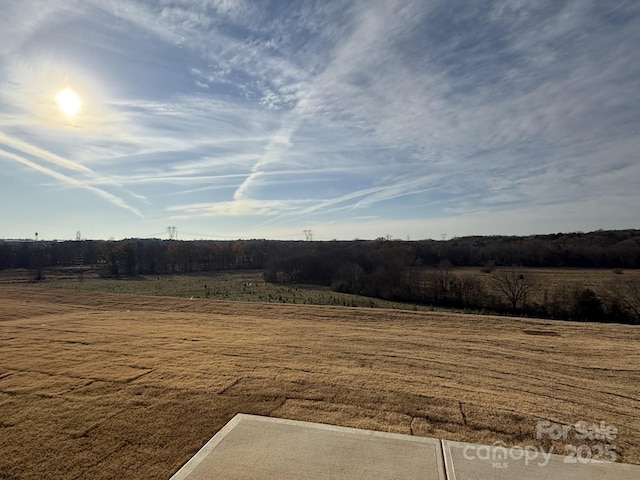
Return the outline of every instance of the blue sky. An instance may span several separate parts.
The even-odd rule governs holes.
[[[372,1],[322,1],[144,0],[0,0],[0,238],[71,239],[80,230],[84,238],[167,237],[167,226],[176,226],[179,238],[267,238],[304,239],[303,230],[310,229],[317,240],[390,237],[419,239],[481,234],[520,234],[639,227],[640,183],[640,4],[637,0]],[[56,105],[56,93],[70,87],[82,99],[82,110],[69,118]]]

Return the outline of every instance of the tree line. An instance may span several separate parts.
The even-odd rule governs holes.
[[[637,276],[625,277],[618,274],[602,292],[563,280],[554,285],[541,284],[523,267],[608,267],[622,275],[622,268],[637,268],[640,264],[640,237],[636,231],[527,237],[473,237],[440,242],[411,242],[378,240],[361,245],[355,243],[338,246],[325,243],[306,250],[270,260],[263,272],[267,281],[283,283],[308,283],[330,286],[333,290],[391,300],[491,312],[551,318],[640,324],[640,280]],[[486,276],[458,275],[452,266],[477,266]]]
[[[224,242],[168,241],[153,239],[131,239],[119,241],[102,241],[28,242],[0,242],[0,269],[20,268],[38,270],[54,267],[68,267],[97,266],[101,275],[107,277],[202,272],[237,269],[258,269],[264,266],[266,245],[256,248],[252,242]]]
[[[510,267],[577,267],[623,269],[640,268],[640,230],[618,230],[516,237],[510,236],[466,237],[443,240],[404,241],[387,239],[321,242],[256,240],[232,241],[185,241],[150,239],[131,239],[119,241],[0,242],[0,269],[25,268],[34,270],[34,279],[41,279],[43,269],[51,267],[97,266],[101,275],[110,277],[201,272],[238,269],[262,269],[266,281],[277,283],[298,283],[324,285],[338,291],[392,300],[549,317],[587,320],[600,319],[625,322],[640,322],[640,299],[630,279],[621,279],[606,293],[569,285],[549,286],[536,285],[528,275]],[[457,275],[451,270],[455,266],[476,266],[488,273],[487,280]]]
[[[318,255],[322,256],[353,259],[367,267],[372,263],[396,261],[414,265],[436,265],[446,260],[454,266],[505,266],[516,265],[527,267],[640,268],[640,230],[617,230],[585,233],[563,233],[522,237],[514,236],[477,236],[438,240],[403,241],[386,239],[323,242],[254,240],[222,241],[186,241],[151,239],[129,239],[118,241],[64,241],[58,242],[0,241],[0,269],[17,268],[28,268],[38,260],[46,266],[94,265],[100,263],[110,263],[117,274],[143,274],[219,270],[233,268],[263,268],[269,263],[295,258],[311,259]]]

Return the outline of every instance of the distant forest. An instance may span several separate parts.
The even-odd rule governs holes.
[[[534,287],[522,273],[517,273],[517,267],[568,267],[622,269],[640,269],[640,229],[525,236],[477,236],[440,240],[403,241],[385,239],[323,242],[255,240],[223,241],[185,241],[150,239],[129,239],[120,241],[0,242],[0,269],[22,268],[33,270],[35,280],[41,279],[44,268],[97,266],[100,275],[106,277],[203,272],[242,269],[262,269],[267,282],[323,285],[339,291],[392,300],[558,318],[618,321],[628,323],[640,323],[640,287],[625,280],[614,295],[580,288],[570,292],[545,292],[543,303],[530,301]],[[456,277],[450,267],[475,266],[490,274],[495,267],[511,267],[493,278],[489,289],[485,283]]]

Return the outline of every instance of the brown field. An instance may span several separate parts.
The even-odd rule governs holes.
[[[51,289],[34,284],[0,284],[0,478],[154,478],[167,479],[237,412],[258,414],[424,436],[477,442],[551,446],[549,439],[535,440],[535,424],[542,419],[563,424],[604,421],[619,428],[615,451],[620,462],[640,463],[640,328],[631,326],[547,321],[448,313],[265,303],[248,303]],[[586,443],[572,439],[554,443],[555,453],[564,453],[564,445]]]
[[[561,284],[579,285],[596,290],[601,290],[613,281],[626,278],[636,278],[640,277],[640,270],[634,269],[602,269],[580,268],[541,268],[519,267],[494,267],[493,272],[499,272],[503,270],[509,270],[513,268],[533,278],[538,289],[551,288]],[[451,272],[464,277],[474,277],[487,279],[491,277],[492,273],[484,273],[482,268],[474,267],[452,267]]]
[[[640,278],[640,269],[600,269],[578,268],[514,268],[533,280],[533,287],[530,301],[542,303],[545,293],[551,293],[559,287],[578,288],[588,288],[599,294],[606,296],[607,288],[619,281]],[[474,278],[480,281],[486,290],[495,294],[500,294],[492,284],[492,276],[504,270],[509,270],[511,267],[495,267],[492,273],[483,273],[482,269],[475,267],[451,268],[452,273],[463,278]]]
[[[249,302],[290,303],[378,308],[391,308],[433,310],[433,308],[425,306],[420,307],[396,302],[350,294],[335,292],[328,287],[313,285],[283,285],[264,282],[262,270],[219,271],[204,273],[161,275],[147,275],[114,279],[108,278],[100,278],[94,268],[52,268],[44,272],[45,280],[39,282],[42,286],[83,291],[176,297]],[[0,284],[33,283],[33,272],[26,270],[0,270]]]

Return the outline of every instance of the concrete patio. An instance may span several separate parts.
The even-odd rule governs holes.
[[[532,479],[589,480],[640,480],[640,466],[604,462],[566,463],[566,457],[561,455],[549,455],[545,457],[521,450],[365,430],[251,415],[238,414],[210,440],[177,472],[172,476],[170,480],[193,480],[216,479],[238,480],[283,479],[382,479],[405,480],[412,479],[435,480],[526,480]]]

